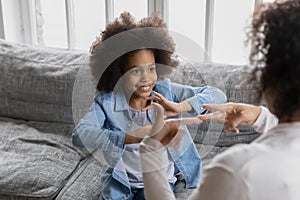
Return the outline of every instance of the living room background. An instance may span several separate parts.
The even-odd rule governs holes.
[[[82,50],[87,51],[92,42],[108,22],[119,16],[120,13],[126,10],[130,12],[138,19],[151,15],[154,12],[158,12],[164,19],[167,23],[170,30],[180,33],[191,39],[205,50],[209,57],[204,57],[206,62],[210,61],[219,63],[242,64],[247,64],[248,56],[250,47],[245,47],[244,42],[246,39],[245,28],[251,16],[255,6],[259,3],[272,0],[189,0],[186,1],[174,0],[80,0],[0,0],[0,37],[9,41],[49,47],[54,48],[59,48],[71,50]]]

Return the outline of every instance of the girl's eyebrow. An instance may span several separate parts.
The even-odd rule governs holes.
[[[131,66],[130,69],[135,68],[142,67],[147,66],[145,67],[155,66],[155,63],[152,63],[152,64],[138,65]]]

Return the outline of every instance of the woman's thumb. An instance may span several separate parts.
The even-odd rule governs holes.
[[[152,136],[156,134],[163,128],[164,124],[164,109],[160,104],[152,102],[154,103],[152,103],[154,106],[155,111],[156,109],[156,114],[154,122],[152,126],[151,133],[150,131],[150,136]]]

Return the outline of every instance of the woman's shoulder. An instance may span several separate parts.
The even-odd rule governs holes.
[[[235,171],[235,172],[252,162],[252,161],[256,159],[257,155],[263,154],[264,151],[265,153],[265,146],[261,144],[257,143],[252,143],[248,144],[238,144],[234,146],[229,148],[215,157],[211,162],[211,166],[220,167],[221,167],[229,171]]]

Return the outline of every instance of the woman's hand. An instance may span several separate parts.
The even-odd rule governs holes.
[[[175,148],[179,147],[180,142],[182,137],[184,136],[185,132],[184,130],[180,128],[181,125],[198,124],[203,121],[198,117],[181,118],[177,119],[172,119],[164,120],[164,116],[165,110],[160,104],[156,103],[152,103],[152,107],[156,108],[156,114],[154,123],[151,125],[147,125],[126,133],[124,144],[140,143],[144,138],[148,137],[158,141],[164,146],[171,146]]]
[[[182,125],[193,124],[198,124],[202,122],[202,120],[197,117],[184,118],[178,119],[172,119],[164,120],[163,117],[164,111],[163,107],[159,104],[157,103],[153,103],[153,107],[155,107],[156,111],[156,116],[154,124],[153,124],[149,134],[150,138],[151,138],[158,141],[164,146],[171,146],[175,148],[179,147],[180,143],[181,140],[185,133],[185,131],[179,127]]]
[[[236,127],[240,124],[247,125],[253,125],[257,119],[261,112],[261,108],[262,107],[249,104],[239,103],[228,103],[224,104],[216,105],[211,105],[207,104],[202,106],[204,109],[216,111],[214,112],[209,114],[203,115],[199,115],[198,118],[202,120],[208,120],[215,119],[219,122],[224,124],[224,130],[230,132],[239,133],[239,129]]]
[[[151,131],[152,125],[146,125],[132,131],[126,132],[124,143],[125,144],[129,144],[140,143]]]
[[[188,102],[177,103],[170,101],[167,99],[161,94],[157,92],[153,91],[153,94],[154,92],[155,96],[150,96],[145,99],[148,100],[152,100],[157,103],[161,105],[164,108],[165,112],[165,117],[170,117],[175,116],[187,111],[191,110],[192,108]],[[151,104],[142,109],[142,111],[145,111],[154,107],[154,105],[152,102]]]

